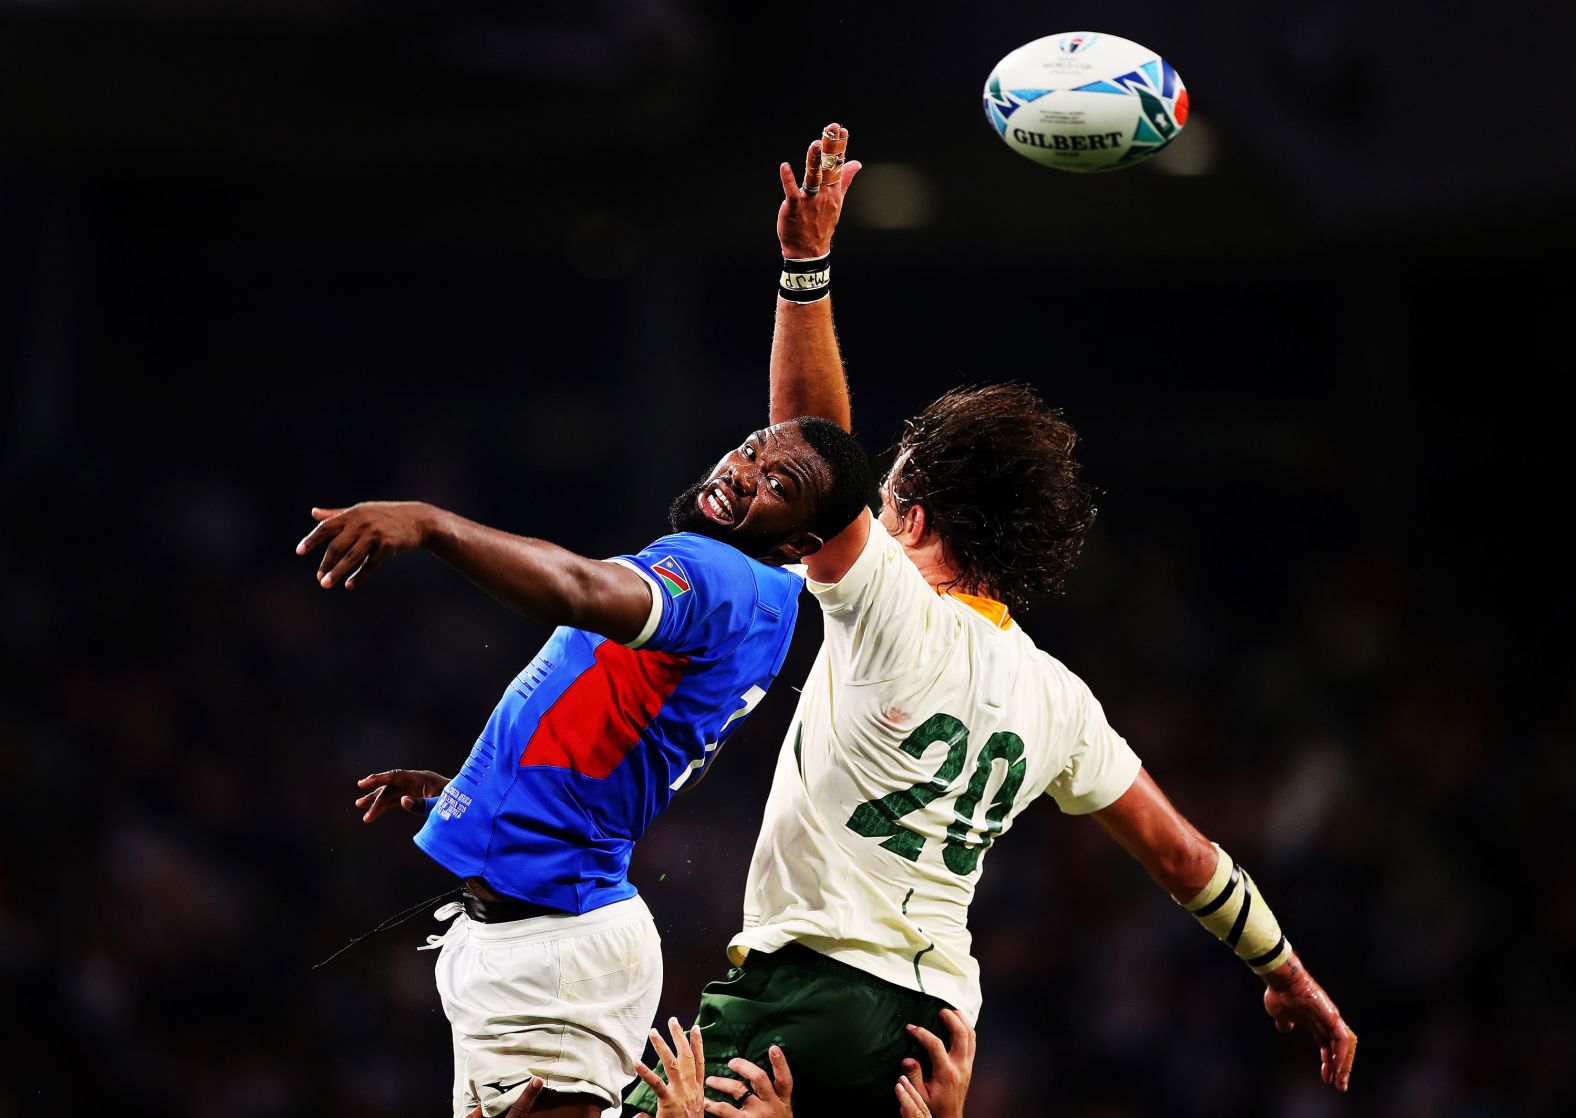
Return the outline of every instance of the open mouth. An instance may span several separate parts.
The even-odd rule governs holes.
[[[734,497],[723,484],[717,483],[705,488],[697,499],[697,504],[703,514],[709,519],[717,523],[730,526],[736,523],[738,514],[734,501]]]

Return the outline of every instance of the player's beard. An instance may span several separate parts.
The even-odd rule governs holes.
[[[700,510],[698,503],[700,495],[713,480],[709,475],[699,480],[676,497],[669,507],[669,520],[673,531],[695,533],[727,543],[753,558],[766,559],[776,550],[777,541],[763,538],[759,533],[747,529],[740,525],[727,526],[713,521]]]

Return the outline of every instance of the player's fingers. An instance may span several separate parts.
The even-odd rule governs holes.
[[[673,1049],[675,1056],[675,1072],[686,1082],[693,1069],[693,1055],[689,1046],[686,1034],[676,1017],[670,1017],[669,1029],[673,1039]]]
[[[944,1008],[939,1015],[949,1031],[948,1051],[956,1061],[971,1061],[974,1039],[974,1031],[962,1014],[951,1008]]]
[[[320,578],[320,584],[327,588],[343,583],[361,567],[374,544],[369,540],[360,539],[356,541],[343,552],[326,574]]]
[[[405,770],[389,770],[367,775],[356,782],[358,787],[372,787],[393,782],[394,778]]]
[[[927,1094],[924,1082],[923,1071],[919,1062],[911,1058],[902,1060],[900,1067],[901,1075],[910,1081],[913,1086],[923,1095]]]
[[[406,795],[400,798],[400,806],[408,813],[419,816],[423,816],[427,814],[425,799]]]
[[[691,1026],[690,1039],[693,1057],[694,1081],[698,1084],[704,1082],[704,1053],[702,1033],[700,1027],[697,1023]]]
[[[776,1094],[770,1078],[764,1070],[747,1059],[737,1057],[729,1061],[728,1067],[747,1081],[748,1085],[757,1095],[775,1102]]]
[[[779,168],[780,179],[784,192],[785,200],[792,201],[797,197],[799,190],[799,184],[794,174],[792,166],[787,162],[782,162]]]
[[[921,1044],[931,1057],[933,1070],[945,1066],[949,1058],[946,1048],[934,1034],[920,1026],[911,1024],[906,1027],[911,1036]]]
[[[793,1078],[783,1050],[778,1045],[772,1045],[767,1052],[773,1069],[772,1075],[776,1090],[782,1101],[790,1103],[793,1089]]]
[[[669,1101],[670,1091],[668,1084],[640,1060],[636,1060],[634,1065],[638,1076],[652,1089],[660,1102]]]
[[[373,797],[363,816],[363,822],[368,823],[372,822],[389,810],[393,798],[389,793],[389,786],[386,785],[377,789],[372,795]]]
[[[366,581],[377,567],[382,563],[389,553],[384,544],[376,544],[369,551],[358,568],[347,577],[344,584],[347,590],[353,590]]]
[[[342,521],[331,521],[319,522],[296,546],[296,554],[301,555],[306,554],[320,545],[323,541],[331,538],[343,530],[344,525]]]
[[[820,139],[817,139],[810,144],[807,154],[803,189],[808,194],[815,194],[819,190],[821,183],[821,165],[820,161],[821,147]]]
[[[649,1033],[653,1046],[668,1074],[670,1080],[674,1077],[675,1071],[676,1057],[661,1036],[660,1032],[655,1028],[651,1028]]]
[[[735,1106],[727,1103],[707,1099],[703,1101],[704,1112],[708,1115],[714,1116],[714,1118],[745,1118],[744,1113]]]
[[[545,1081],[540,1077],[533,1077],[523,1090],[521,1095],[511,1107],[506,1118],[524,1118],[532,1109],[537,1098],[542,1092],[545,1086]]]
[[[1348,1089],[1358,1041],[1357,1033],[1343,1027],[1336,1039],[1334,1085],[1339,1092],[1345,1093]]]
[[[743,1095],[749,1087],[743,1082],[718,1075],[707,1076],[705,1086],[720,1093],[726,1094],[736,1099]]]
[[[856,160],[844,164],[839,185],[841,191],[845,194],[855,177],[862,168],[862,163]]]
[[[1275,1026],[1278,1031],[1282,1033],[1290,1033],[1295,1027],[1295,1022],[1288,1016],[1276,1016],[1274,1019]]]
[[[895,1090],[900,1106],[900,1118],[929,1118],[929,1111],[924,1099],[907,1078],[900,1077],[895,1086]]]
[[[324,550],[317,573],[318,580],[326,586],[324,579],[345,554],[358,544],[358,537],[351,531],[340,531],[328,543]]]
[[[343,508],[327,508],[313,507],[310,511],[314,519],[321,521],[329,519],[342,513],[347,510]]]

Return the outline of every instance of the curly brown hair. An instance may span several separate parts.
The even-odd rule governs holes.
[[[1032,388],[1020,383],[961,387],[947,392],[908,423],[893,451],[895,461],[888,479],[891,495],[901,512],[915,503],[924,507],[928,527],[939,534],[947,557],[961,574],[953,585],[966,592],[986,593],[1019,610],[1040,595],[1060,593],[1097,514],[1093,491],[1080,480],[1081,467],[1073,454],[1078,435],[1057,410],[1047,406]]]

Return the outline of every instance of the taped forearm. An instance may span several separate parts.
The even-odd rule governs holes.
[[[1224,942],[1256,973],[1262,976],[1276,969],[1291,957],[1292,950],[1275,917],[1250,876],[1228,853],[1215,844],[1218,855],[1215,871],[1209,883],[1184,906],[1208,931]]]

